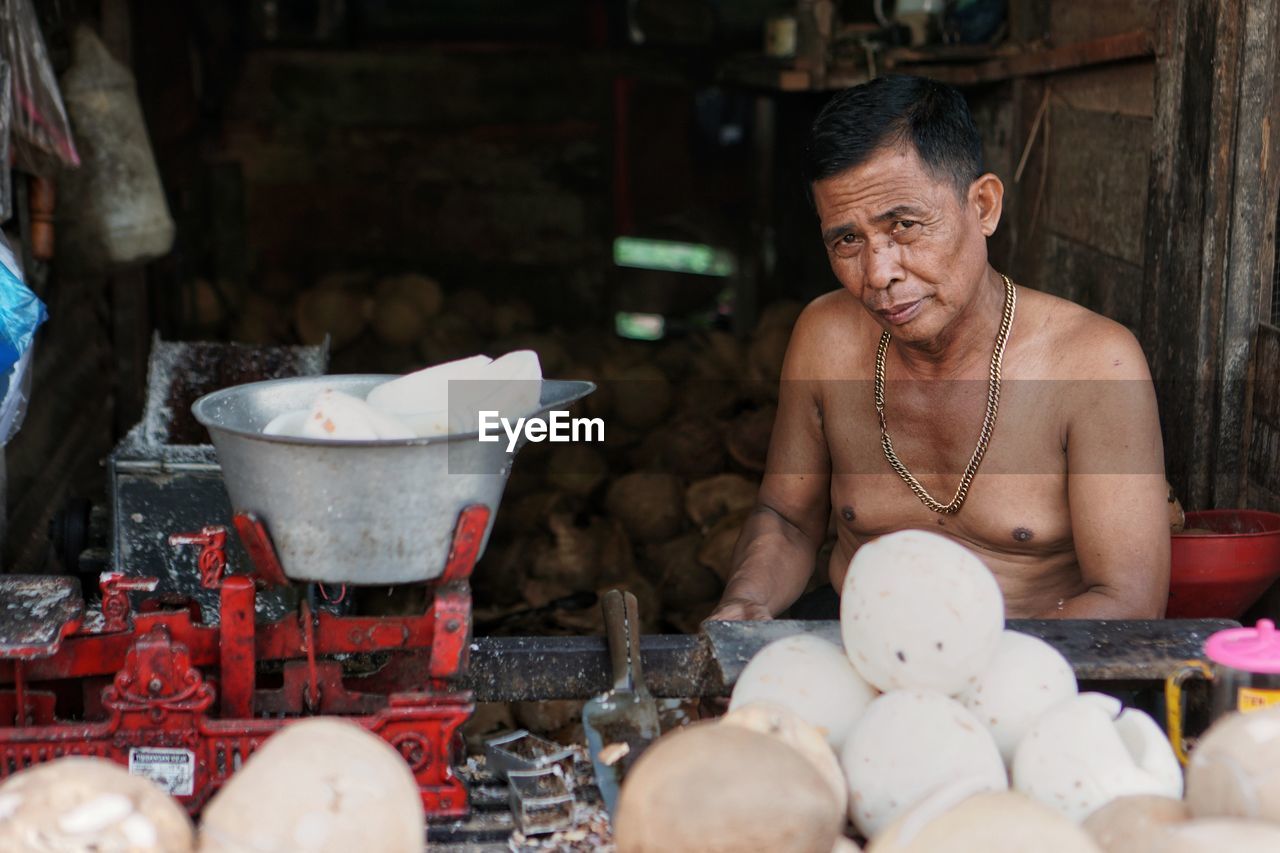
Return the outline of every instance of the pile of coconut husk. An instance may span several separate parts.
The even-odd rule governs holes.
[[[478,623],[509,613],[509,622],[492,628],[492,633],[603,633],[601,613],[573,593],[623,587],[637,595],[645,631],[695,631],[721,595],[741,527],[754,507],[774,418],[783,353],[799,304],[781,303],[769,307],[752,336],[743,341],[722,330],[706,330],[665,342],[640,343],[589,330],[529,337],[527,345],[543,353],[543,337],[553,342],[543,359],[545,376],[597,381],[600,389],[577,406],[575,414],[604,420],[604,443],[527,444],[515,464],[488,550],[474,574]],[[562,606],[569,599],[581,609]]]

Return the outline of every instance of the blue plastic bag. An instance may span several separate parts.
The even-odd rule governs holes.
[[[0,446],[7,445],[22,424],[31,390],[31,384],[34,335],[38,326],[48,318],[45,306],[21,279],[17,262],[4,237],[0,232]],[[3,474],[0,472],[0,489],[3,489]]]
[[[31,345],[37,328],[47,319],[47,312],[44,304],[10,268],[8,264],[0,263],[0,373],[8,374]]]

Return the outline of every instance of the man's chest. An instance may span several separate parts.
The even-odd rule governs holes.
[[[958,515],[941,515],[928,509],[890,465],[883,449],[871,383],[845,383],[825,400],[823,426],[832,462],[832,501],[837,523],[845,534],[863,540],[904,528],[936,529],[995,553],[1028,555],[1069,548],[1071,541],[1061,414],[1049,390],[1034,383],[1005,383],[985,456],[972,481],[966,501]],[[924,490],[941,503],[951,502],[978,445],[986,406],[986,383],[890,384],[886,390],[886,419],[894,454]],[[888,395],[898,389],[896,401]]]

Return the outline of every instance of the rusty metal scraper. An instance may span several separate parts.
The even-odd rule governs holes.
[[[598,786],[607,809],[614,815],[620,785],[629,769],[645,748],[661,734],[657,705],[644,683],[640,655],[640,625],[636,597],[629,592],[611,590],[605,593],[601,604],[603,612],[614,683],[613,688],[589,701],[583,709],[583,721]]]

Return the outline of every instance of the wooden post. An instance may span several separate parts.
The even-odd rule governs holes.
[[[1212,490],[1215,507],[1245,506],[1248,501],[1248,446],[1250,392],[1246,378],[1258,346],[1257,331],[1270,300],[1280,296],[1269,292],[1275,256],[1277,201],[1280,196],[1280,61],[1280,0],[1246,0],[1245,4],[1234,158],[1236,178],[1232,194],[1221,352],[1218,380],[1222,393],[1216,441],[1219,448]],[[1256,375],[1261,383],[1275,383],[1274,365],[1268,365]]]
[[[1204,508],[1212,505],[1220,434],[1219,366],[1223,345],[1229,227],[1231,216],[1244,0],[1161,0],[1158,12],[1155,113],[1148,201],[1142,338],[1157,385],[1169,479],[1188,508]]]

